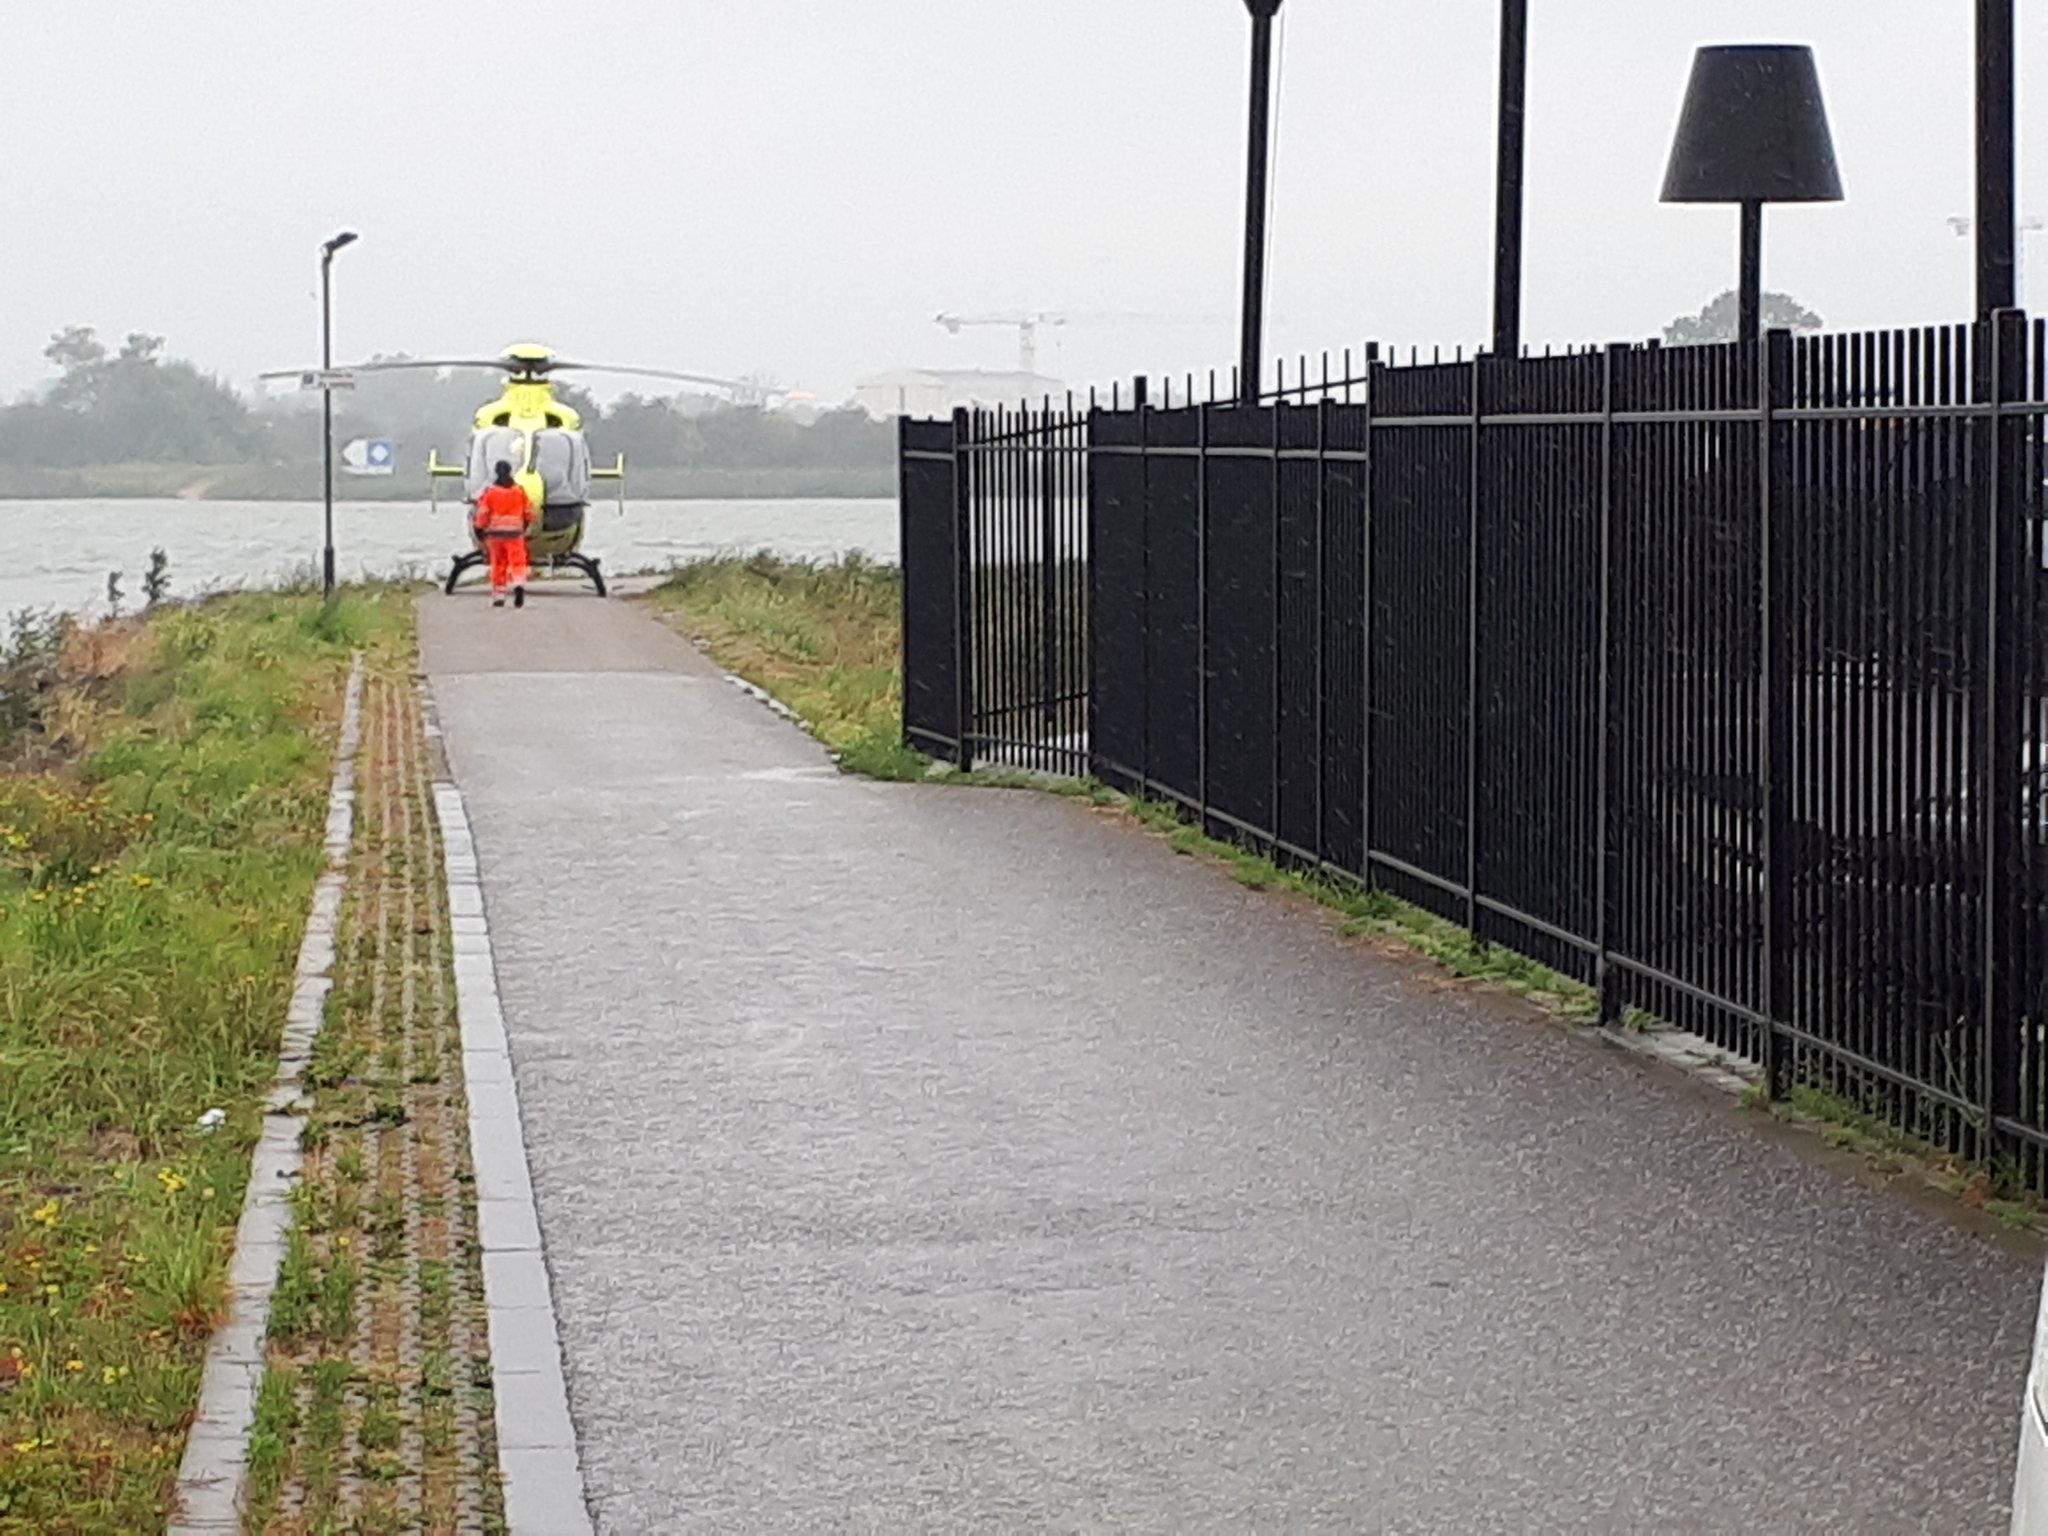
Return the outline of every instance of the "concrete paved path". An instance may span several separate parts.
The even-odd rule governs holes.
[[[477,840],[575,1417],[600,1530],[611,1531],[1999,1531],[2037,1283],[2030,1260],[1924,1204],[1867,1185],[1681,1076],[1437,980],[1427,966],[1337,938],[1317,914],[1250,891],[1108,817],[1055,797],[868,783],[833,774],[820,751],[630,605],[548,593],[517,614],[462,597],[423,602],[423,653]]]

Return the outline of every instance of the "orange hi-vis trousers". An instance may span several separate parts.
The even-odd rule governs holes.
[[[509,587],[524,585],[528,575],[527,540],[522,534],[486,533],[484,541],[489,561],[491,589],[495,596],[502,596]]]

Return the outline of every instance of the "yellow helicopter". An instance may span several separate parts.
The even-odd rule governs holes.
[[[440,479],[461,478],[464,504],[471,506],[493,478],[495,464],[506,461],[542,517],[528,540],[529,557],[535,571],[571,567],[584,573],[600,597],[608,590],[597,558],[580,550],[594,481],[617,481],[619,509],[623,512],[625,464],[622,453],[610,467],[593,467],[579,412],[555,397],[550,375],[563,370],[594,371],[659,378],[714,387],[746,399],[755,392],[742,382],[680,371],[562,361],[545,345],[513,344],[495,359],[404,359],[371,361],[338,372],[348,373],[414,369],[492,368],[508,373],[501,395],[476,409],[463,462],[445,462],[431,449],[428,460],[430,505],[438,511]],[[482,539],[470,526],[471,548],[455,555],[443,589],[451,595],[463,573],[486,562]]]

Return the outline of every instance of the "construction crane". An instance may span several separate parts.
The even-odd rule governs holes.
[[[1063,327],[1070,324],[1167,324],[1178,325],[1216,323],[1227,317],[1113,312],[1090,313],[1074,312],[1032,312],[1012,311],[972,315],[940,314],[934,318],[951,334],[957,335],[963,328],[981,326],[1013,327],[1019,332],[1019,370],[1028,377],[1037,374],[1037,332],[1040,327]]]

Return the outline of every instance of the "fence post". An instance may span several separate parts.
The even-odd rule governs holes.
[[[902,674],[902,703],[899,713],[899,734],[904,745],[910,746],[911,672],[914,658],[911,633],[913,518],[908,456],[912,417],[906,414],[897,416],[896,447],[897,469],[899,562],[902,574],[898,635]]]
[[[1777,414],[1791,402],[1793,339],[1788,331],[1774,329],[1765,335],[1758,349],[1759,579],[1760,634],[1758,723],[1762,752],[1763,975],[1758,1044],[1765,1100],[1778,1099],[1784,1085],[1783,1039],[1778,1027],[1786,1017],[1793,946],[1790,849],[1793,715],[1787,605],[1789,567],[1783,513],[1790,500],[1788,430]]]
[[[1472,947],[1484,945],[1479,930],[1478,882],[1480,725],[1482,712],[1480,697],[1480,602],[1482,495],[1482,359],[1476,355],[1470,364],[1470,415],[1467,600],[1467,652],[1466,855],[1465,864],[1466,928]]]
[[[1376,889],[1373,859],[1374,761],[1374,671],[1376,635],[1376,566],[1373,558],[1375,465],[1375,437],[1374,422],[1381,370],[1377,343],[1367,343],[1364,350],[1365,376],[1364,402],[1360,550],[1362,606],[1361,623],[1361,768],[1360,779],[1361,855],[1359,874],[1367,890]]]
[[[1150,562],[1152,530],[1149,479],[1149,443],[1151,410],[1147,377],[1141,375],[1134,382],[1133,408],[1137,415],[1138,441],[1141,592],[1139,598],[1141,644],[1140,671],[1140,794],[1149,797],[1153,792],[1153,769],[1150,726],[1153,700],[1151,667],[1151,595]]]
[[[1624,347],[1613,344],[1604,349],[1601,380],[1601,458],[1598,537],[1599,561],[1597,696],[1598,760],[1596,770],[1596,945],[1595,978],[1599,1023],[1611,1024],[1620,1017],[1610,959],[1613,940],[1613,911],[1616,893],[1613,866],[1617,853],[1612,825],[1614,748],[1618,734],[1613,722],[1613,608],[1615,443],[1614,438],[1614,377],[1616,356]]]
[[[1277,866],[1281,861],[1282,821],[1282,718],[1283,704],[1281,596],[1283,581],[1282,527],[1282,461],[1284,394],[1284,363],[1282,359],[1281,390],[1270,407],[1271,485],[1271,612],[1269,628],[1270,648],[1271,749],[1268,755],[1269,781],[1268,813],[1269,827],[1269,855]]]
[[[1325,389],[1317,405],[1315,547],[1314,576],[1315,750],[1318,766],[1315,782],[1315,829],[1313,849],[1319,871],[1328,867],[1327,824],[1327,778],[1333,764],[1327,737],[1327,592],[1328,450],[1333,404],[1328,395],[1327,357],[1325,353]]]
[[[1060,706],[1060,660],[1058,558],[1059,469],[1051,398],[1044,397],[1039,432],[1039,472],[1041,563],[1040,582],[1040,670],[1041,714],[1050,752],[1056,760]],[[1030,437],[1028,403],[1024,417],[1027,443]]]
[[[962,771],[972,771],[974,760],[971,740],[976,696],[973,680],[975,653],[973,630],[973,554],[970,464],[966,455],[970,432],[968,411],[957,407],[952,416],[952,453],[955,568],[954,642],[956,671],[957,765]]]
[[[2018,847],[2031,832],[2022,795],[2021,758],[2027,702],[2017,653],[2016,586],[2026,542],[2014,532],[2027,503],[2021,480],[2025,418],[2007,416],[2002,407],[2025,394],[2025,316],[2007,308],[1996,312],[1980,330],[1985,351],[1980,399],[1994,409],[1975,439],[1983,451],[1975,467],[1985,510],[1985,606],[1982,761],[1977,764],[1981,800],[1983,897],[1980,965],[1982,982],[1985,1158],[1994,1165],[2010,1144],[2001,1124],[2017,1117],[2020,1097],[2021,1012],[2013,975],[2021,933]]]
[[[1208,733],[1207,565],[1208,547],[1208,433],[1210,405],[1204,402],[1196,407],[1197,438],[1196,565],[1196,713],[1198,725],[1196,807],[1200,825],[1205,834],[1210,830],[1208,787]]]

